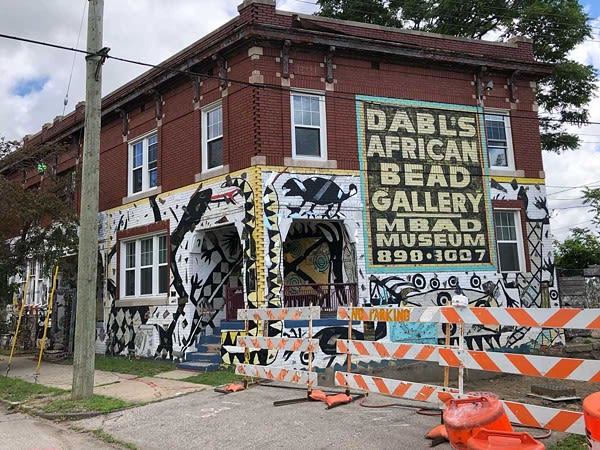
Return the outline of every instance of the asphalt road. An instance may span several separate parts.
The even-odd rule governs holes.
[[[429,449],[429,441],[424,439],[424,434],[439,423],[439,417],[430,417],[416,414],[414,408],[389,407],[385,408],[363,408],[356,402],[326,411],[324,403],[314,402],[274,407],[273,401],[293,398],[304,397],[307,391],[264,386],[255,386],[246,391],[226,395],[207,390],[120,412],[76,422],[77,426],[89,429],[100,428],[120,440],[135,444],[142,450],[203,448],[208,449],[328,449]],[[409,402],[377,396],[370,396],[367,403],[372,404],[396,402]],[[451,446],[443,444],[436,449],[447,450]]]
[[[105,450],[118,448],[105,443],[86,433],[80,433],[43,419],[32,417],[24,414],[8,412],[4,406],[0,406],[0,449],[13,450],[29,450],[33,449],[58,450],[84,449]]]

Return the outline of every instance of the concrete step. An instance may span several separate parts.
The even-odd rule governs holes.
[[[180,369],[195,371],[199,372],[214,371],[218,370],[220,368],[220,364],[216,363],[197,361],[187,361],[180,363],[176,366]]]
[[[189,361],[197,361],[215,363],[219,363],[222,361],[220,352],[218,353],[195,352],[191,352],[186,354],[185,358],[186,362]]]
[[[196,352],[205,353],[218,353],[220,354],[221,347],[221,343],[209,343],[203,342],[196,345],[195,350]]]

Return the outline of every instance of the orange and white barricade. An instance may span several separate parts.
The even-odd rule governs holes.
[[[440,366],[459,368],[459,378],[463,368],[539,377],[596,382],[600,382],[600,361],[592,360],[497,352],[476,351],[465,349],[463,343],[464,336],[460,332],[458,348],[446,345],[400,344],[353,340],[338,340],[337,349],[342,354],[379,358],[406,359],[422,361],[437,361]],[[339,308],[338,319],[353,321],[418,322],[435,322],[445,324],[458,324],[461,330],[463,324],[491,326],[505,326],[547,328],[600,329],[600,309],[558,308],[500,308],[446,306],[405,308],[393,307],[363,308]],[[335,379],[337,385],[360,390],[398,397],[434,402],[464,397],[460,378],[458,389],[352,374],[348,368],[346,372],[336,372]],[[583,413],[539,406],[510,401],[502,401],[510,421],[519,424],[578,434],[585,434]]]

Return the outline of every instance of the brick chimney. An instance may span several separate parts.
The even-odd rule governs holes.
[[[275,15],[276,4],[276,0],[244,0],[238,7],[239,16],[243,22],[254,23],[252,22],[263,21],[267,17]]]

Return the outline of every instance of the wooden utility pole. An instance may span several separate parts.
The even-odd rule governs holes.
[[[97,288],[98,222],[99,168],[100,135],[101,125],[101,78],[102,64],[106,56],[106,50],[102,48],[103,12],[103,0],[89,0],[88,9],[87,55],[86,60],[86,96],[83,163],[81,189],[80,226],[78,259],[77,298],[72,393],[73,400],[88,398],[92,396],[94,383],[95,349],[94,345],[95,335]]]

